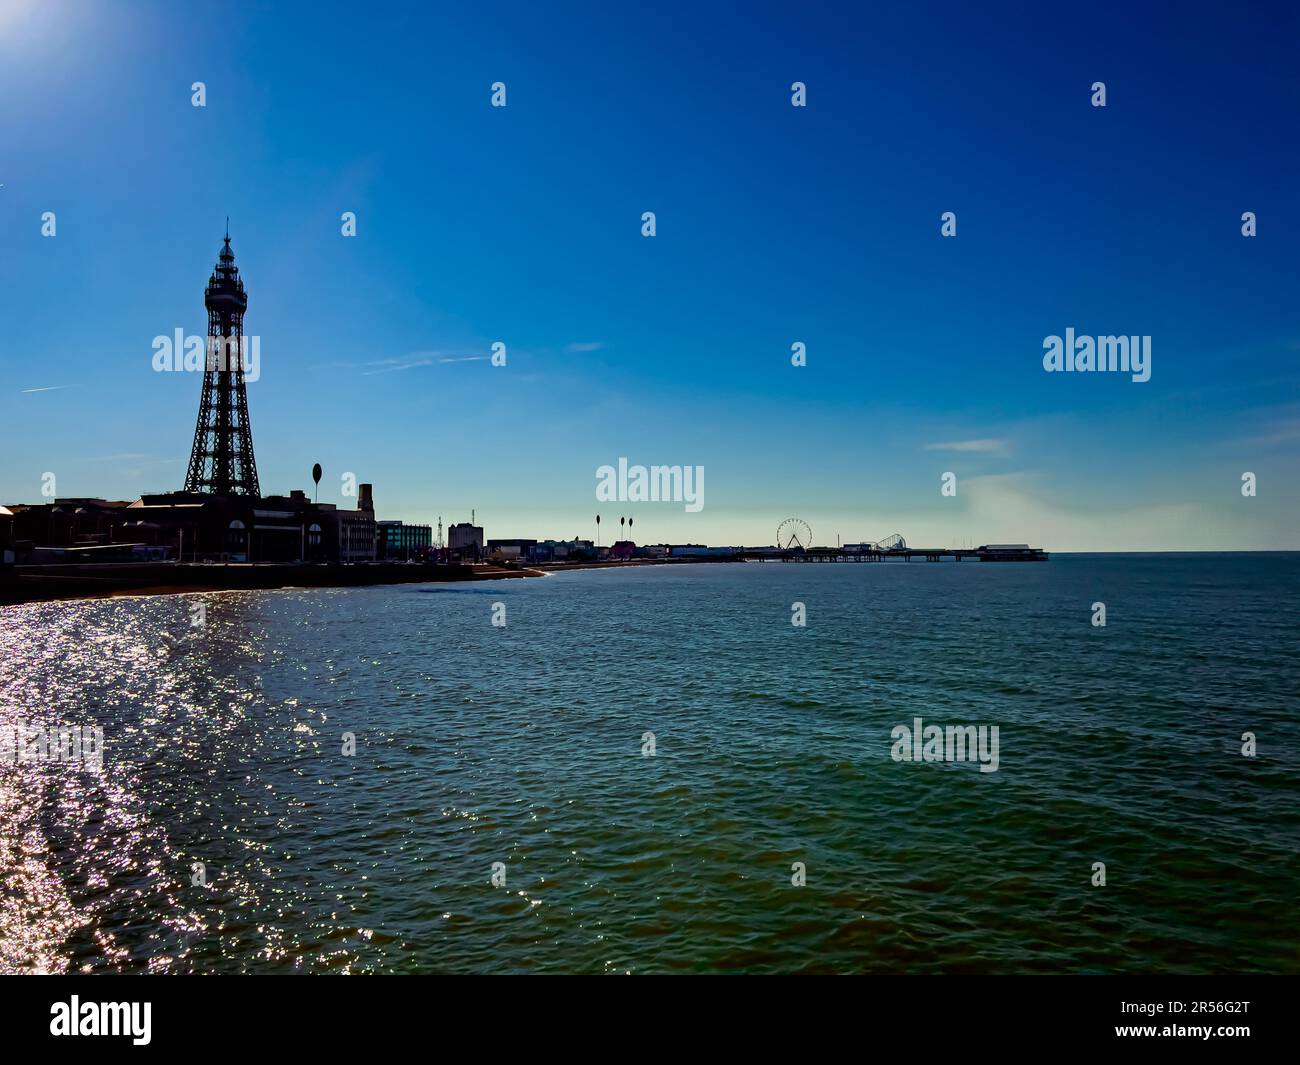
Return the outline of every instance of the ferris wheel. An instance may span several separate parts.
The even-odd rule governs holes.
[[[787,550],[795,548],[806,549],[812,546],[812,534],[810,526],[800,518],[790,517],[781,522],[777,531],[777,547],[783,550]]]

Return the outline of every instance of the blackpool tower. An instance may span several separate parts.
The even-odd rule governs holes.
[[[243,358],[243,318],[247,305],[245,289],[235,264],[228,231],[204,295],[209,319],[206,357],[201,400],[185,490],[220,495],[260,495],[248,410]]]

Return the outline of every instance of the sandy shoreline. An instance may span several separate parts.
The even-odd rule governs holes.
[[[52,601],[198,593],[239,590],[273,590],[299,588],[369,587],[411,583],[448,583],[540,577],[566,570],[620,568],[649,565],[686,564],[682,561],[643,559],[638,560],[562,562],[523,566],[511,564],[436,565],[418,566],[403,564],[318,567],[306,566],[193,565],[168,563],[79,566],[21,567],[14,573],[0,578],[0,606]]]

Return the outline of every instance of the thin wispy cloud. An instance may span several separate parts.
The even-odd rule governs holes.
[[[1241,443],[1248,446],[1265,447],[1300,442],[1300,418],[1271,421],[1264,431],[1247,437]]]
[[[20,390],[22,394],[28,394],[60,390],[70,386],[60,385],[58,386],[48,386],[32,388]]]
[[[374,368],[361,371],[361,376],[366,376],[403,371],[420,367],[432,365],[434,360],[430,358],[408,358],[384,360],[363,364]]]
[[[168,457],[153,455],[146,453],[119,453],[110,455],[92,457],[84,461],[97,462],[111,462],[127,464],[127,466],[115,472],[130,474],[138,474],[149,467],[187,463],[187,459],[177,456]]]
[[[463,355],[434,351],[416,351],[400,357],[357,364],[333,364],[327,368],[348,368],[360,370],[359,376],[371,376],[404,371],[441,364],[476,361],[484,361],[490,359],[490,355]]]
[[[601,342],[578,342],[567,345],[565,351],[572,353],[590,353],[602,349],[605,345]]]
[[[964,453],[979,453],[1001,455],[1009,454],[1009,444],[1005,439],[993,438],[976,439],[931,443],[924,445],[923,451],[948,451]]]

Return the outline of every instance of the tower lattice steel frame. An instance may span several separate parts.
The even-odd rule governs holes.
[[[207,346],[201,402],[185,486],[187,492],[205,492],[217,495],[260,495],[248,410],[244,366],[243,317],[248,303],[227,232],[221,252],[204,294],[209,317]]]

